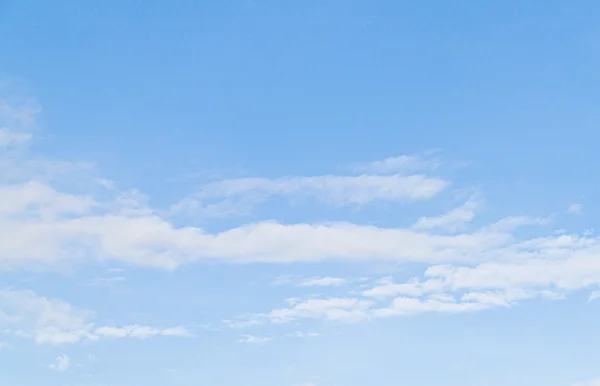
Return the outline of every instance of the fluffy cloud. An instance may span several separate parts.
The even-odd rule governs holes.
[[[539,298],[550,300],[564,299],[571,292],[600,287],[600,264],[597,258],[600,254],[600,247],[595,239],[562,235],[557,237],[544,237],[511,244],[494,252],[495,258],[478,264],[462,265],[451,264],[431,265],[425,269],[421,275],[396,283],[391,277],[380,280],[372,287],[362,291],[359,297],[345,299],[329,298],[301,300],[293,299],[288,307],[252,316],[251,320],[258,322],[286,322],[304,318],[349,322],[396,315],[406,315],[430,312],[474,312],[500,307],[511,307],[525,300]],[[590,302],[597,299],[599,291],[594,289],[589,298]]]
[[[91,198],[84,196],[77,196],[58,192],[50,187],[35,181],[31,181],[20,185],[0,186],[0,215],[4,218],[36,218],[40,220],[49,219],[54,219],[62,215],[71,215],[88,213],[94,204],[94,202]]]
[[[92,311],[79,309],[60,299],[51,299],[40,296],[31,291],[3,290],[0,293],[0,326],[7,332],[19,337],[31,339],[38,344],[67,344],[96,341],[102,338],[133,338],[144,339],[154,336],[174,336],[181,337],[191,335],[184,327],[178,327],[162,329],[138,325],[119,327],[95,327],[95,315]]]
[[[116,261],[134,265],[172,269],[183,264],[204,260],[244,263],[260,262],[281,263],[298,261],[345,260],[384,260],[402,262],[473,262],[489,259],[511,247],[517,247],[509,230],[490,227],[452,236],[420,232],[411,229],[364,226],[349,223],[309,224],[282,224],[272,221],[249,224],[212,234],[195,227],[178,228],[148,210],[137,213],[114,213],[72,215],[84,207],[87,200],[66,197],[59,204],[28,206],[27,213],[14,213],[15,209],[7,208],[12,214],[0,217],[0,268],[26,267],[31,264],[53,265],[63,260],[95,259]]]
[[[564,299],[570,292],[600,286],[600,266],[596,257],[600,252],[597,243],[584,239],[565,236],[558,239],[543,238],[525,242],[533,256],[521,249],[511,247],[511,253],[505,253],[506,261],[488,262],[471,266],[433,265],[426,269],[421,277],[414,277],[404,282],[395,282],[389,278],[381,280],[374,286],[362,292],[362,297],[347,299],[311,299],[304,301],[294,300],[289,307],[253,316],[253,320],[287,322],[295,319],[306,318],[344,321],[358,321],[376,317],[414,314],[428,312],[474,312],[499,307],[510,307],[524,300],[538,298],[553,300]],[[592,291],[590,301],[598,298],[598,291]],[[539,251],[545,249],[545,255],[539,256]]]

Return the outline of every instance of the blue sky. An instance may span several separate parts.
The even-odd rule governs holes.
[[[600,4],[593,1],[468,2],[248,1],[129,1],[47,2],[0,1],[0,384],[64,386],[194,385],[333,386],[504,385],[599,386],[600,238],[594,229],[600,212],[598,168],[600,77]]]

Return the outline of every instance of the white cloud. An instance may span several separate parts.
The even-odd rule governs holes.
[[[581,214],[583,208],[581,204],[577,203],[573,203],[568,207],[567,212],[571,214]]]
[[[270,284],[274,286],[290,285],[294,285],[300,287],[335,287],[344,285],[348,284],[351,280],[350,279],[335,277],[310,277],[304,278],[300,277],[296,277],[292,275],[280,275],[273,280]]]
[[[418,219],[413,227],[377,227],[344,222],[283,224],[275,221],[262,221],[215,232],[192,226],[176,226],[149,206],[148,197],[136,191],[121,192],[114,185],[106,184],[102,194],[93,194],[100,184],[65,189],[69,184],[56,184],[47,174],[70,173],[78,168],[66,163],[44,169],[44,162],[25,172],[5,166],[21,164],[4,153],[0,153],[0,169],[12,175],[0,179],[0,270],[61,267],[74,261],[115,261],[127,265],[172,269],[199,261],[238,263],[276,263],[334,261],[421,263],[430,266],[423,274],[404,283],[385,283],[365,292],[361,298],[307,300],[261,315],[263,319],[282,321],[304,318],[322,318],[332,320],[360,320],[376,315],[417,312],[474,310],[513,304],[534,297],[558,298],[576,290],[595,289],[600,285],[600,238],[592,232],[573,234],[538,230],[538,236],[525,236],[515,228],[527,225],[547,225],[547,220],[527,217],[507,217],[471,230],[448,234],[448,230],[472,220],[478,203],[476,199],[446,214]],[[381,175],[230,179],[206,185],[191,200],[226,202],[230,200],[253,203],[274,195],[315,197],[334,205],[363,204],[375,200],[401,200],[431,198],[449,183],[437,177],[393,174]],[[13,307],[11,316],[4,308],[0,318],[4,325],[19,326],[15,333],[30,337],[39,343],[61,343],[91,340],[125,331],[127,336],[178,335],[176,331],[153,328],[116,327],[103,335],[97,333],[93,314],[56,300],[46,299],[25,291],[2,291],[0,301]],[[17,113],[0,104],[0,114],[7,112],[2,125],[5,132],[30,132],[35,125],[35,109]],[[405,167],[415,160],[401,158],[376,164],[379,169]],[[33,305],[29,309],[16,307],[15,298]],[[334,284],[333,278],[321,278],[311,284]],[[385,307],[376,302],[392,299]]]
[[[312,278],[308,278],[303,280],[298,283],[298,286],[304,287],[327,286],[341,286],[347,283],[348,281],[347,279],[334,277],[316,277]]]
[[[31,133],[23,133],[8,131],[10,130],[0,128],[0,147],[6,147],[10,146],[19,145],[29,142],[33,137]]]
[[[464,204],[442,215],[433,217],[420,217],[412,227],[416,229],[430,229],[439,228],[451,231],[458,229],[462,225],[473,220],[475,216],[475,210],[481,205],[481,201],[474,197],[473,197]]]
[[[425,294],[439,291],[443,284],[443,282],[436,280],[429,280],[425,282],[421,282],[416,278],[414,278],[405,283],[399,283],[387,282],[367,290],[363,292],[363,296],[378,298],[382,298],[393,297],[399,295],[404,295],[420,297]]]
[[[600,250],[599,240],[592,232],[582,235],[552,234],[544,237],[519,239],[513,232],[515,227],[531,224],[542,225],[545,221],[523,217],[506,218],[470,232],[450,235],[436,234],[434,225],[445,225],[453,221],[425,222],[421,219],[421,229],[399,228],[382,228],[344,223],[314,224],[283,224],[268,222],[245,225],[218,233],[210,233],[195,227],[176,228],[147,207],[144,196],[119,194],[114,202],[98,204],[92,197],[61,193],[41,183],[33,182],[15,186],[1,187],[0,226],[0,267],[5,269],[31,266],[51,266],[81,259],[113,260],[127,264],[171,268],[201,260],[229,262],[282,262],[336,260],[415,262],[431,264],[449,264],[463,276],[475,269],[493,271],[493,276],[506,287],[519,276],[502,274],[506,270],[541,272],[555,272],[555,278],[538,285],[539,289],[565,281],[573,281],[572,287],[583,288],[600,283],[600,271],[595,258]],[[382,296],[384,292],[413,296],[418,289],[414,283],[400,283],[395,285],[371,290],[366,296]],[[335,277],[304,281],[304,285],[341,284]],[[71,333],[61,338],[67,340],[82,340],[89,331],[83,329],[79,334]],[[576,270],[577,264],[592,268],[584,272]],[[427,287],[438,282],[423,281]],[[441,270],[433,266],[428,274]],[[447,283],[451,277],[437,278]],[[477,267],[461,267],[460,264],[469,264]]]
[[[28,99],[16,103],[13,101],[9,102],[8,100],[0,100],[0,124],[3,126],[24,130],[33,130],[37,125],[37,118],[42,109],[34,99]]]
[[[520,227],[529,226],[540,226],[549,224],[549,220],[546,218],[533,217],[521,216],[508,216],[510,217],[505,217],[495,223],[481,229],[486,229],[499,232],[511,232]],[[553,230],[552,234],[557,234]]]
[[[171,269],[183,264],[201,260],[225,261],[244,263],[259,262],[280,263],[298,261],[349,260],[373,260],[433,262],[479,261],[491,257],[512,241],[513,235],[506,231],[490,228],[452,236],[431,234],[400,228],[381,228],[344,223],[286,225],[273,222],[264,222],[247,225],[212,234],[195,227],[176,228],[166,221],[153,214],[133,215],[105,214],[78,216],[74,218],[39,220],[5,218],[0,220],[0,268],[26,267],[30,264],[53,265],[59,262],[86,258],[118,261],[126,264]]]
[[[251,335],[245,335],[237,341],[241,342],[239,343],[254,344],[263,344],[268,342],[272,340],[272,338],[268,337],[263,337]]]
[[[45,185],[38,182],[32,181],[22,185],[0,186],[0,216],[7,218],[16,217],[25,219],[32,218],[36,218],[40,220],[52,219],[62,215],[70,215],[83,214],[89,212],[95,202],[91,198],[84,196],[78,196],[61,193]]]
[[[67,177],[71,183],[77,184],[90,178],[80,172],[89,173],[93,168],[93,164],[89,162],[67,162],[59,160],[49,159],[33,154],[28,151],[29,144],[35,140],[35,134],[37,127],[37,116],[41,110],[35,101],[26,101],[17,105],[0,100],[0,183],[18,183],[23,184],[28,182],[57,181]]]
[[[562,298],[562,293],[545,290],[527,290],[516,288],[514,289],[498,290],[462,291],[462,294],[443,290],[427,294],[418,292],[414,292],[407,296],[394,292],[394,297],[390,303],[382,302],[383,298],[377,298],[373,300],[361,298],[345,298],[311,299],[299,301],[285,308],[276,309],[266,313],[252,315],[246,320],[253,321],[245,327],[263,323],[287,323],[303,319],[312,319],[343,323],[351,323],[360,322],[375,318],[426,313],[457,313],[481,311],[499,307],[511,307],[519,301],[536,297],[557,300]],[[307,336],[302,334],[298,337]]]
[[[319,337],[320,335],[319,333],[315,332],[305,332],[297,331],[290,335],[297,338],[302,338]]]
[[[548,238],[530,240],[517,247],[512,246],[500,256],[500,261],[480,263],[474,266],[434,265],[426,269],[422,277],[415,277],[404,283],[395,283],[385,282],[363,292],[364,296],[381,300],[390,297],[400,296],[400,304],[404,306],[408,305],[412,307],[439,306],[439,310],[455,309],[474,310],[496,307],[509,307],[523,300],[541,297],[552,300],[563,299],[568,293],[600,285],[600,265],[597,258],[600,252],[597,242],[566,236],[562,239]],[[590,302],[598,297],[598,290],[590,294]],[[441,299],[444,304],[426,302],[433,299],[437,301]],[[424,299],[426,304],[421,304]]]
[[[299,302],[288,308],[283,308],[274,310],[266,314],[255,315],[254,318],[275,323],[287,323],[299,319],[322,319],[334,321],[349,322],[356,322],[364,320],[368,317],[367,311],[375,304],[370,300],[351,298],[332,298],[328,299],[311,299]]]
[[[293,283],[294,279],[292,275],[279,275],[270,283],[271,285],[276,286],[288,285]]]
[[[33,101],[27,101],[17,105],[8,103],[7,101],[0,101],[0,149],[10,147],[16,147],[30,142],[33,136],[32,130],[36,129],[36,121],[41,108]]]
[[[329,236],[339,239],[345,234],[358,232],[369,238],[378,233],[389,234],[396,231],[342,224],[311,225],[307,224],[285,225],[269,222],[246,225],[216,234],[207,233],[202,229],[193,227],[177,228],[154,212],[147,204],[148,198],[140,193],[122,193],[112,189],[115,196],[100,200],[89,195],[61,192],[49,185],[25,175],[25,181],[0,185],[0,235],[0,270],[33,265],[55,265],[68,260],[91,258],[122,261],[128,264],[173,268],[185,263],[205,259],[222,259],[232,252],[233,260],[254,261],[271,261],[281,255],[281,261],[306,260],[317,260],[325,258],[354,258],[346,254],[370,254],[372,251],[344,251],[343,245],[319,246],[316,240],[326,243]],[[441,180],[418,176],[375,176],[339,177],[294,178],[279,180],[256,179],[227,181],[214,184],[206,189],[208,195],[232,195],[254,190],[264,190],[269,194],[276,192],[314,191],[343,201],[362,202],[375,198],[414,197],[436,193],[445,183]],[[237,237],[246,240],[237,252],[228,250],[237,243]],[[299,256],[285,256],[294,250],[303,251]],[[281,240],[271,237],[272,232],[284,236]],[[370,240],[357,240],[357,243],[369,244]],[[305,245],[296,249],[297,239]],[[400,236],[409,231],[399,230]]]
[[[256,322],[286,322],[306,318],[346,322],[366,320],[370,318],[397,315],[406,315],[428,312],[475,312],[500,307],[512,307],[523,301],[536,298],[551,300],[564,299],[570,292],[600,287],[600,245],[596,239],[563,235],[531,239],[492,250],[494,258],[485,258],[483,262],[466,265],[446,264],[428,266],[421,276],[416,276],[404,282],[396,283],[388,279],[381,281],[375,286],[362,292],[362,296],[348,299],[327,299],[291,300],[288,307],[252,316],[250,319]],[[598,290],[591,292],[590,302],[598,297]],[[386,302],[391,298],[391,303]]]
[[[70,366],[70,358],[66,355],[61,355],[57,357],[56,356],[55,362],[54,364],[50,364],[49,367],[52,370],[59,372],[65,372],[69,370]]]
[[[286,308],[276,309],[267,313],[253,315],[248,319],[260,323],[287,323],[303,319],[312,319],[343,323],[352,323],[361,322],[372,318],[387,317],[397,315],[409,315],[428,312],[437,312],[454,313],[479,311],[498,306],[499,299],[490,294],[468,294],[458,301],[450,295],[436,294],[425,298],[411,297],[395,297],[390,304],[382,306],[373,300],[357,298],[344,298],[310,299],[301,301]]]
[[[208,184],[202,187],[199,192],[182,200],[173,207],[174,212],[199,213],[205,215],[222,215],[245,214],[254,206],[272,196],[302,196],[313,197],[330,204],[338,206],[347,205],[360,205],[379,200],[390,201],[429,199],[446,187],[448,183],[440,178],[421,175],[392,175],[386,176],[372,175],[346,176],[327,175],[310,177],[288,177],[272,179],[266,178],[245,178],[224,180]]]
[[[421,170],[431,170],[437,168],[439,165],[439,160],[433,158],[414,155],[399,155],[401,156],[390,157],[362,165],[356,168],[357,171],[361,171],[384,174],[391,173],[409,173]]]
[[[147,326],[135,325],[129,325],[131,326],[115,327],[109,327],[107,326],[98,328],[94,330],[94,334],[100,336],[112,338],[123,338],[128,337],[142,339],[147,339],[156,336],[188,337],[192,335],[185,327],[177,327],[164,329],[160,329]]]
[[[596,291],[591,292],[588,299],[588,302],[591,302],[600,298],[600,291],[596,290]]]
[[[449,236],[416,229],[374,227],[341,222],[316,224],[283,224],[271,221],[242,225],[214,234],[197,227],[176,227],[148,206],[148,197],[136,191],[119,192],[114,186],[100,198],[91,194],[77,194],[61,191],[28,175],[21,182],[0,185],[0,216],[0,269],[58,266],[77,260],[110,260],[132,265],[172,269],[185,264],[205,260],[244,263],[260,262],[279,263],[299,261],[346,260],[383,260],[399,262],[470,262],[488,260],[514,240],[509,227],[500,228],[498,224],[472,232]],[[238,179],[221,181],[205,186],[199,196],[225,198],[238,195],[309,194],[318,196],[335,203],[363,203],[376,199],[425,198],[437,193],[447,184],[443,180],[419,175],[403,176],[338,176]]]
[[[478,311],[489,308],[488,304],[477,302],[455,302],[446,300],[426,299],[424,300],[415,298],[399,297],[393,300],[390,306],[374,310],[373,314],[377,316],[408,315],[429,312],[455,312]]]
[[[129,337],[142,339],[157,335],[170,336],[190,336],[185,328],[181,327],[162,329],[139,325],[120,327],[95,327],[95,314],[91,311],[79,309],[60,299],[51,299],[39,296],[31,291],[3,290],[0,293],[0,326],[19,337],[31,339],[38,344],[54,344],[54,345],[96,341],[103,337],[122,338]]]
[[[50,343],[54,344],[73,343],[83,340],[95,340],[89,331],[94,314],[90,311],[76,309],[69,304],[59,299],[50,299],[38,296],[33,291],[1,290],[0,295],[0,325],[8,328],[15,332],[18,336],[32,338],[37,344]]]

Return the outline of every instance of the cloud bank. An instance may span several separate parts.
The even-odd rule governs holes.
[[[5,271],[54,269],[66,265],[84,265],[91,262],[110,262],[120,265],[168,270],[208,261],[225,264],[281,264],[331,261],[364,262],[418,263],[427,267],[422,274],[402,283],[388,280],[363,291],[359,297],[351,293],[346,297],[303,300],[283,308],[256,314],[254,320],[282,323],[303,318],[355,321],[378,317],[426,312],[472,312],[497,307],[508,307],[531,298],[561,299],[571,292],[585,289],[596,290],[600,283],[600,238],[591,231],[580,234],[556,233],[547,219],[524,216],[498,218],[486,224],[472,224],[484,200],[478,195],[437,216],[418,217],[408,227],[382,227],[345,221],[310,223],[285,223],[275,218],[249,223],[239,222],[225,230],[211,231],[195,226],[176,225],[165,212],[151,207],[147,196],[135,190],[120,190],[109,180],[95,176],[89,163],[48,160],[34,156],[28,148],[35,137],[37,108],[8,106],[5,102],[0,109],[2,128],[0,165],[25,165],[0,180],[0,269]],[[452,184],[444,178],[428,173],[436,170],[437,164],[411,156],[398,156],[365,165],[363,172],[372,174],[238,178],[211,182],[172,206],[172,211],[186,211],[189,216],[202,215],[202,208],[229,208],[232,213],[242,213],[275,196],[292,199],[301,195],[332,206],[362,206],[375,202],[409,202],[433,200]],[[12,308],[12,316],[3,309],[2,323],[10,327],[16,318],[25,328],[15,332],[41,343],[64,343],[112,338],[145,338],[153,336],[184,336],[188,333],[180,327],[162,329],[145,326],[94,326],[92,314],[28,292],[6,290],[0,293],[3,304]],[[306,287],[338,287],[351,281],[344,278],[314,277],[297,284]],[[537,227],[535,236],[524,236],[520,228]],[[88,176],[72,186],[70,177],[74,174]],[[26,314],[17,304],[31,304]]]

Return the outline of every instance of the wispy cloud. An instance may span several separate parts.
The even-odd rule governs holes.
[[[37,118],[41,110],[41,106],[33,99],[30,98],[18,101],[0,100],[0,124],[5,127],[9,127],[24,130],[31,130],[37,126]]]
[[[368,172],[381,174],[410,173],[427,170],[433,170],[439,167],[440,163],[439,159],[431,156],[436,153],[432,151],[421,155],[403,155],[391,157],[356,166],[355,169],[360,172]]]
[[[270,282],[270,285],[274,286],[278,286],[289,285],[293,283],[295,279],[292,275],[280,275]]]
[[[437,177],[430,177],[423,175],[391,175],[387,176],[371,175],[349,176],[326,175],[310,177],[287,177],[271,179],[267,178],[246,178],[223,180],[205,185],[197,193],[185,198],[173,206],[173,212],[199,213],[206,215],[215,215],[221,212],[223,215],[246,214],[256,205],[263,202],[273,196],[300,196],[311,197],[323,202],[336,206],[353,205],[362,205],[375,201],[392,201],[429,199],[437,194],[448,185],[447,181]]]
[[[81,342],[92,342],[104,337],[117,338],[136,338],[143,339],[159,335],[177,337],[190,336],[189,332],[183,327],[175,327],[163,329],[137,325],[120,327],[95,326],[95,315],[92,311],[76,308],[63,300],[46,298],[38,295],[31,291],[3,290],[0,293],[0,307],[3,311],[0,326],[17,337],[32,339],[36,344],[71,344]]]
[[[238,342],[248,344],[263,344],[268,342],[272,340],[273,339],[269,337],[265,337],[250,335],[244,335],[243,337],[238,340]]]
[[[292,285],[300,287],[330,287],[341,286],[347,284],[350,280],[345,278],[333,277],[326,276],[322,277],[298,277],[291,275],[280,275],[271,282],[271,285],[275,286],[288,285]]]
[[[571,214],[577,214],[577,215],[582,213],[583,207],[581,204],[577,203],[573,203],[568,207],[567,212]]]
[[[596,301],[594,300],[600,299],[600,291],[596,290],[597,291],[593,291],[589,294],[588,301],[589,302]]]
[[[301,338],[311,338],[318,337],[322,334],[315,332],[305,332],[297,331],[291,334],[292,337]]]
[[[348,281],[347,279],[335,277],[315,277],[311,278],[304,279],[298,283],[298,286],[303,287],[318,287],[337,286],[341,286],[347,283]]]
[[[142,339],[146,339],[157,336],[180,337],[189,337],[193,335],[184,327],[175,327],[162,329],[139,325],[128,325],[130,326],[116,327],[110,327],[108,326],[96,328],[93,333],[101,337],[115,338],[123,338],[128,337]]]
[[[38,127],[37,120],[41,109],[35,101],[29,100],[19,104],[9,103],[4,100],[0,100],[0,180],[1,184],[52,181],[56,181],[69,177],[72,183],[83,180],[82,171],[88,172],[93,169],[93,163],[89,162],[56,160],[57,159],[49,159],[39,155],[35,155],[28,151],[30,144],[34,142]]]
[[[424,313],[458,313],[482,311],[500,307],[512,307],[520,301],[535,298],[543,298],[551,300],[559,300],[564,298],[563,292],[549,290],[513,288],[474,287],[473,292],[468,288],[463,288],[459,293],[438,284],[433,286],[436,290],[405,286],[401,284],[393,284],[381,292],[376,288],[364,293],[371,298],[327,298],[300,300],[286,307],[275,309],[269,312],[250,315],[247,319],[253,321],[252,325],[267,323],[289,323],[304,319],[312,319],[343,323],[355,323],[377,318],[405,315],[412,315]],[[385,301],[387,296],[393,297],[390,303]]]
[[[277,323],[285,323],[300,319],[324,319],[333,321],[354,322],[365,320],[368,316],[369,309],[374,305],[373,301],[365,299],[347,298],[331,298],[327,299],[310,299],[298,302],[287,308],[283,308],[277,309],[265,314],[254,315],[254,318]]]
[[[475,216],[476,209],[480,207],[482,203],[482,201],[476,197],[472,197],[463,205],[439,216],[431,217],[420,217],[413,226],[414,229],[431,229],[438,228],[453,231],[458,229],[463,225],[473,220]]]
[[[4,100],[0,100],[0,148],[14,147],[29,143],[33,137],[33,132],[37,126],[37,116],[41,110],[38,104],[32,100],[23,101],[16,104],[8,102]]]
[[[466,233],[451,235],[436,234],[434,225],[447,224],[470,216],[470,212],[438,218],[420,219],[416,228],[382,228],[343,222],[284,224],[273,221],[266,221],[242,225],[214,233],[192,226],[178,227],[150,207],[148,197],[136,191],[119,191],[115,186],[99,195],[92,189],[87,193],[59,190],[48,181],[40,181],[35,175],[25,174],[21,181],[0,184],[0,246],[0,269],[23,269],[34,265],[39,269],[84,260],[114,261],[128,265],[171,269],[198,261],[212,261],[246,263],[282,263],[304,261],[345,260],[443,263],[480,261],[494,259],[513,243],[514,237],[509,228],[485,227]],[[199,194],[200,198],[228,199],[235,196],[310,195],[335,205],[361,204],[374,200],[396,200],[431,198],[449,183],[442,179],[420,175],[363,176],[333,176],[238,179],[221,181],[204,186]]]
[[[280,309],[259,314],[262,320],[283,321],[304,318],[319,318],[333,320],[360,320],[378,316],[430,311],[451,312],[478,310],[514,304],[533,297],[558,298],[576,290],[595,290],[600,284],[600,238],[592,232],[560,233],[542,227],[535,236],[524,235],[516,229],[524,225],[548,226],[547,220],[525,216],[507,217],[465,230],[461,225],[471,222],[481,201],[472,199],[462,206],[442,215],[417,218],[411,227],[382,227],[344,222],[287,223],[270,221],[233,225],[227,229],[212,232],[199,227],[177,225],[151,207],[147,196],[134,190],[121,192],[115,185],[99,194],[93,189],[68,189],[69,184],[54,184],[53,179],[42,179],[36,174],[26,173],[14,180],[0,180],[0,269],[52,268],[75,262],[114,261],[124,265],[171,269],[201,261],[228,263],[273,263],[343,261],[422,263],[428,266],[422,275],[405,282],[381,284],[358,296],[356,291],[344,298],[302,300]],[[207,199],[260,201],[272,196],[311,196],[331,205],[360,205],[377,200],[398,201],[430,198],[440,193],[449,182],[436,176],[396,174],[389,175],[334,176],[230,179],[206,185],[193,197],[204,205]],[[3,291],[0,295],[3,306],[11,305],[14,319],[1,320],[11,329],[40,343],[62,343],[94,340],[111,335],[133,337],[156,335],[179,336],[181,331],[140,326],[96,327],[93,313],[75,308],[64,302],[43,298],[29,292]],[[304,286],[340,285],[344,281],[330,276],[306,279]],[[417,161],[403,158],[376,164],[381,170]],[[32,125],[31,116],[17,114],[8,120],[10,124]],[[387,298],[392,302],[385,306],[378,303]],[[17,304],[30,304],[25,309]]]
[[[70,366],[70,358],[66,355],[63,354],[55,358],[55,363],[49,365],[49,369],[59,372],[65,372],[69,370]]]
[[[33,137],[31,133],[25,133],[13,132],[6,129],[0,129],[0,147],[6,147],[10,146],[19,145],[29,142]]]

